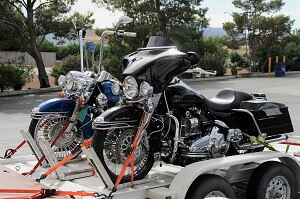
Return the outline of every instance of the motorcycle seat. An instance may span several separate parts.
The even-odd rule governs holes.
[[[214,110],[219,111],[228,111],[232,109],[237,109],[239,108],[242,101],[253,99],[253,96],[247,93],[239,91],[236,91],[232,89],[223,89],[214,97],[210,99],[204,99],[204,102],[207,107]]]

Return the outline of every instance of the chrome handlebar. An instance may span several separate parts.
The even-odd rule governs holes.
[[[102,70],[101,71],[102,67],[103,55],[104,41],[106,36],[109,35],[115,35],[119,37],[136,37],[136,33],[134,32],[126,32],[118,30],[116,31],[111,31],[107,30],[103,32],[102,31],[101,37],[100,54],[99,66],[98,75]]]

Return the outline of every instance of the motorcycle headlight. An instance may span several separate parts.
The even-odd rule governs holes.
[[[77,82],[77,88],[78,90],[82,90],[87,84],[86,80],[82,79],[78,79]]]
[[[70,91],[75,89],[75,80],[71,73],[68,73],[66,77],[65,78],[65,89],[70,92]]]
[[[151,86],[146,82],[142,82],[140,86],[140,94],[144,97],[149,95],[153,93],[153,87]]]
[[[102,93],[101,93],[96,97],[96,101],[98,105],[106,105],[108,101],[107,97]]]
[[[65,83],[66,77],[64,75],[60,75],[58,79],[58,85],[61,86]]]
[[[117,82],[113,82],[112,86],[111,90],[112,88],[112,93],[115,95],[119,95],[120,91],[120,84]]]
[[[136,97],[138,94],[138,86],[137,82],[134,77],[130,76],[127,76],[124,80],[124,85],[123,90],[125,95],[128,99],[132,99]]]

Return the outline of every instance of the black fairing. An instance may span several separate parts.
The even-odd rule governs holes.
[[[123,71],[122,76],[123,80],[127,75],[134,76],[137,80],[139,85],[142,81],[150,82],[154,89],[154,93],[159,93],[163,91],[171,81],[173,77],[183,72],[189,68],[191,64],[190,57],[185,53],[180,52],[174,47],[165,47],[171,44],[169,40],[165,38],[156,36],[157,37],[150,37],[151,44],[147,45],[146,48],[140,49],[136,52],[129,55],[124,58],[123,62],[125,70]],[[155,48],[160,47],[162,48]]]
[[[104,122],[134,122],[138,120],[141,117],[142,111],[141,109],[138,109],[131,106],[123,105],[125,106],[116,106],[109,109],[102,113],[102,114],[99,116],[104,118]]]
[[[166,94],[169,105],[174,108],[190,108],[202,104],[204,99],[203,97],[188,86],[183,83],[176,83],[169,85],[166,89]]]

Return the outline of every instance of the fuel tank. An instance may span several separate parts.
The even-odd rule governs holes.
[[[166,94],[168,102],[168,103],[171,107],[178,108],[185,108],[183,109],[189,108],[203,104],[204,98],[203,96],[199,94],[190,87],[180,80],[178,78],[176,83],[171,83],[166,89]]]

